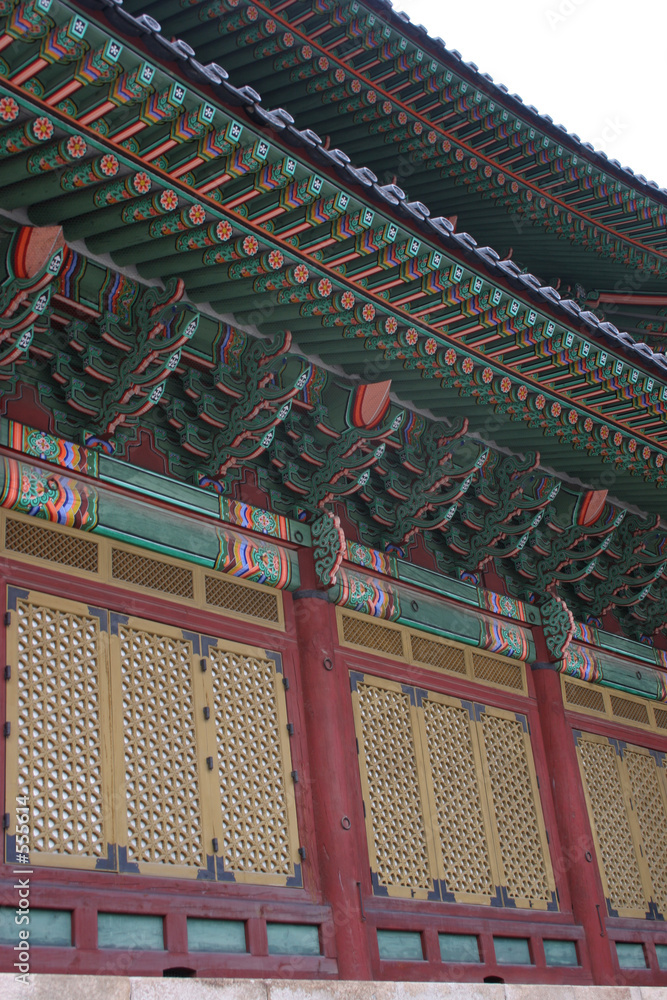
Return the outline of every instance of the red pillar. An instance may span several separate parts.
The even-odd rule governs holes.
[[[325,899],[333,908],[337,962],[341,979],[367,980],[372,978],[367,932],[361,906],[362,859],[365,836],[360,798],[354,727],[347,670],[335,660],[333,636],[335,625],[334,611],[323,592],[305,589],[294,594],[294,609],[303,691],[310,769],[311,786],[321,883]],[[304,565],[301,578],[306,584],[310,575]]]
[[[538,662],[532,665],[533,676],[552,794],[563,852],[563,868],[569,885],[575,921],[584,928],[594,982],[601,985],[611,985],[617,982],[611,946],[605,926],[606,907],[572,731],[566,717],[562,697],[559,673],[555,664]]]

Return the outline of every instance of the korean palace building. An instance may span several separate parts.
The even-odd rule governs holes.
[[[380,0],[0,0],[0,522],[3,834],[0,905],[0,995],[75,995],[83,977],[173,977],[250,984],[309,982],[317,997],[371,996],[454,996],[507,997],[518,983],[565,997],[658,998],[667,973],[667,192],[571,135]]]

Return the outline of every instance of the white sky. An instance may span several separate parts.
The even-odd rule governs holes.
[[[667,0],[457,0],[393,0],[395,10],[404,10],[415,23],[424,25],[431,35],[440,36],[450,49],[457,49],[466,61],[471,61],[539,111],[628,167],[667,188],[667,117],[664,110],[665,38],[667,34]]]

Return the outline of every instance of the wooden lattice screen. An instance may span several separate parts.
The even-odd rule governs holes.
[[[31,816],[30,862],[35,865],[135,872],[147,874],[257,882],[276,885],[299,884],[298,838],[284,692],[279,656],[265,651],[86,606],[47,595],[9,590],[8,663],[17,664],[8,682],[7,806],[10,816],[8,859],[13,855],[16,795],[29,797]]]
[[[610,915],[656,918],[667,917],[667,778],[663,754],[655,753],[643,748],[589,733],[576,732],[577,748],[594,838]]]
[[[527,722],[523,716],[402,685],[376,677],[352,675],[352,687],[371,866],[378,892],[394,896],[426,898],[554,910],[558,904],[541,808]]]

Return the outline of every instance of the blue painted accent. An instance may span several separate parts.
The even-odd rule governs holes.
[[[235,875],[231,872],[226,871],[224,868],[224,863],[221,857],[216,856],[215,860],[216,868],[217,881],[220,882],[235,883],[236,881]]]
[[[481,717],[486,711],[486,706],[482,704],[477,703],[473,703],[475,718],[477,722],[481,721]]]
[[[110,634],[118,636],[119,632],[119,625],[127,625],[130,616],[120,614],[115,612],[110,612],[109,621],[109,630]]]
[[[468,712],[470,720],[474,720],[475,716],[474,705],[471,701],[461,700],[461,706]]]
[[[89,614],[98,618],[100,623],[100,629],[103,631],[108,631],[108,617],[109,613],[106,609],[98,608],[94,606],[86,606]]]
[[[215,864],[215,859],[213,855],[206,855],[206,868],[199,869],[197,873],[197,880],[204,880],[215,881],[216,877]]]
[[[659,910],[656,903],[654,901],[650,901],[649,905],[649,909],[646,915],[646,919],[653,920],[664,921],[665,917]]]
[[[416,688],[415,690],[416,702],[417,706],[421,708],[424,700],[428,700],[428,691],[424,689]]]
[[[608,915],[611,917],[618,918],[618,912],[612,908],[611,903],[609,899],[605,897],[605,899]]]
[[[520,713],[515,713],[515,718],[522,726],[524,733],[528,733],[530,732],[526,716]]]
[[[496,886],[495,896],[490,899],[490,906],[500,908],[505,904],[503,904],[502,891],[500,886]]]
[[[283,669],[282,654],[276,651],[264,650],[265,654],[268,659],[272,659],[275,663],[276,672],[282,675],[283,673]]]
[[[558,912],[559,908],[558,899],[556,893],[552,891],[552,898],[547,904],[547,912]]]
[[[658,767],[665,767],[665,758],[667,755],[663,752],[658,751],[653,749],[648,748],[649,752],[656,762]]]
[[[193,654],[199,655],[200,649],[200,637],[199,633],[182,630],[182,633],[184,640],[191,642],[193,650]]]
[[[357,691],[357,685],[364,682],[365,676],[364,674],[356,671],[350,671],[350,683],[351,691]]]
[[[449,902],[453,903],[456,902],[455,894],[449,891],[446,883],[444,880],[440,880],[440,895],[443,902]]]
[[[575,744],[578,748],[582,735],[582,731],[574,729],[572,730]]]
[[[416,706],[416,699],[415,688],[411,686],[402,684],[401,688],[404,694],[408,695],[409,699],[412,706]]]
[[[115,844],[107,844],[107,859],[99,859],[96,863],[95,870],[100,871],[118,871],[117,856],[117,849]]]
[[[118,846],[118,868],[119,872],[136,873],[140,873],[140,868],[138,863],[134,862],[129,862],[127,858],[127,848]]]
[[[27,599],[29,595],[29,591],[10,586],[8,588],[8,610],[16,610],[17,599]]]
[[[379,896],[388,897],[388,891],[387,887],[380,884],[377,874],[370,870],[373,892],[374,896]]]
[[[509,894],[507,887],[501,885],[500,890],[502,897],[503,903],[502,905],[507,908],[516,908],[516,903],[514,900]]]
[[[16,863],[16,839],[15,835],[6,835],[5,841],[6,843],[6,863]],[[22,852],[23,855],[26,852]]]
[[[617,755],[623,758],[623,753],[627,745],[624,741],[621,741],[614,738],[609,737],[608,740],[609,744],[614,748]]]
[[[303,886],[302,867],[300,864],[295,864],[293,876],[289,876],[286,881],[286,887],[293,887],[300,888]]]
[[[207,635],[199,635],[200,643],[200,655],[203,657],[209,657],[211,648],[217,648],[218,640]]]

